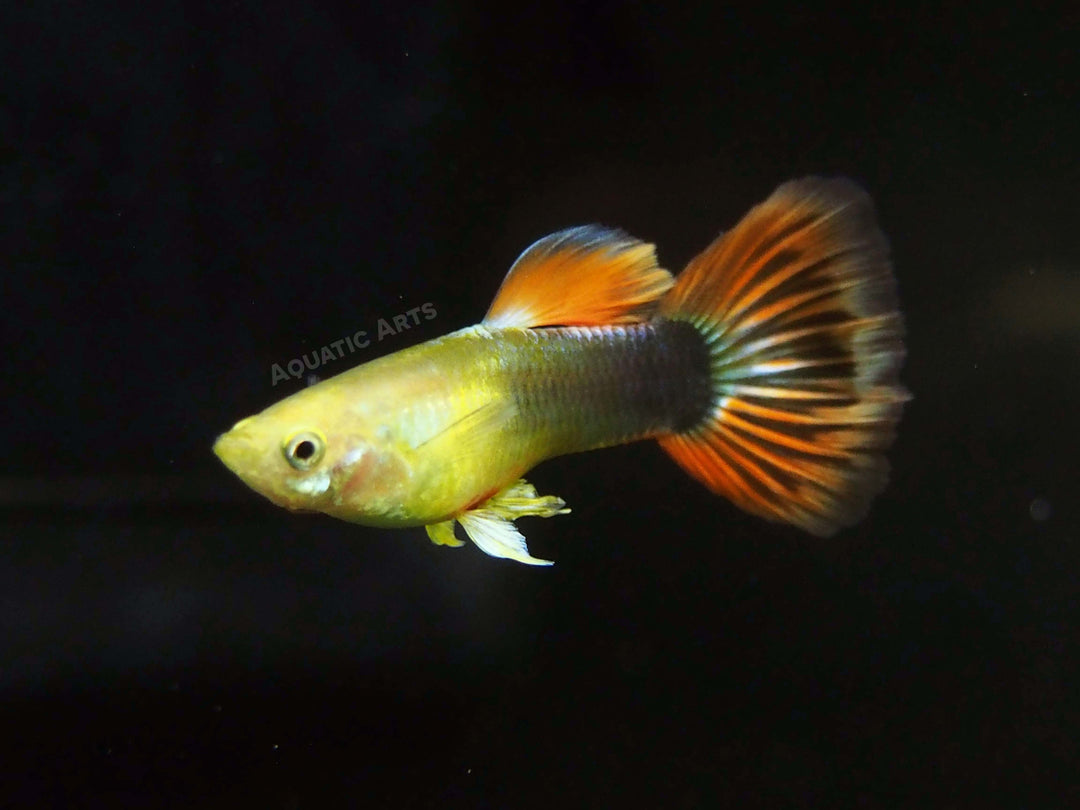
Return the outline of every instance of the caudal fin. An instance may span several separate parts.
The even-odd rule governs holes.
[[[883,453],[891,443],[907,394],[897,377],[904,354],[902,323],[885,239],[878,228],[870,197],[850,180],[809,178],[786,183],[689,263],[659,307],[659,317],[690,322],[705,336],[710,353],[714,398],[710,415],[692,430],[660,439],[661,446],[684,468],[710,488],[754,514],[797,525],[817,535],[827,535],[860,519],[886,483],[888,465]]]

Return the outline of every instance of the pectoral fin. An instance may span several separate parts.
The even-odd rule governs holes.
[[[519,480],[473,509],[464,513],[457,518],[470,538],[483,551],[492,556],[510,559],[530,565],[551,565],[552,561],[531,557],[524,538],[512,522],[520,517],[527,516],[547,517],[569,513],[564,501],[556,496],[539,496],[532,485],[523,480]],[[434,542],[441,542],[435,535],[436,530],[443,537],[440,527],[450,524],[449,535],[453,537],[452,521],[428,527],[428,533]]]
[[[440,523],[425,526],[429,538],[434,544],[452,547],[460,547],[464,545],[464,541],[459,540],[454,534],[455,520],[451,519]]]
[[[511,398],[496,398],[480,406],[451,423],[439,425],[436,431],[423,437],[412,446],[414,450],[423,452],[429,456],[439,458],[448,468],[453,469],[460,465],[472,463],[476,457],[489,452],[490,436],[499,434],[517,414],[517,408]]]

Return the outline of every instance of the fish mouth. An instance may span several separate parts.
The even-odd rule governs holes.
[[[218,436],[213,445],[213,452],[229,470],[246,480],[244,473],[250,467],[252,452],[250,437],[235,428]]]
[[[245,454],[250,455],[250,446],[251,439],[250,432],[245,430],[245,426],[251,422],[251,416],[239,421],[229,430],[219,435],[213,445],[213,451],[224,464],[231,470],[239,474],[237,467]]]
[[[280,506],[287,506],[276,494],[260,472],[259,454],[256,444],[246,431],[239,431],[235,428],[220,435],[213,444],[213,452],[231,472],[252,490]]]
[[[233,442],[230,433],[226,432],[218,436],[213,445],[213,453],[227,466],[231,466],[228,460],[231,455],[230,449]]]

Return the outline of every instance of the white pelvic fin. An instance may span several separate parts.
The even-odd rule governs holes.
[[[518,531],[513,522],[517,517],[530,516],[547,517],[570,512],[563,500],[555,496],[538,496],[534,487],[523,480],[518,481],[486,501],[477,508],[461,515],[458,519],[470,538],[483,551],[492,556],[510,559],[530,565],[553,565],[552,561],[531,557],[523,535]]]
[[[492,556],[514,560],[525,564],[546,566],[552,565],[553,561],[536,558],[529,554],[524,536],[519,532],[511,521],[483,513],[478,510],[462,515],[459,520],[469,536],[481,550]]]

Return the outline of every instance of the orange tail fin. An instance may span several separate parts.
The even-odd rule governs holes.
[[[860,519],[886,483],[888,468],[883,452],[891,443],[907,392],[897,381],[903,354],[903,330],[885,238],[877,227],[870,197],[848,180],[809,178],[784,184],[689,264],[659,306],[659,317],[688,321],[704,334],[710,350],[715,402],[708,419],[690,431],[660,439],[661,445],[684,468],[711,489],[753,513],[799,526],[817,535],[827,535]]]

